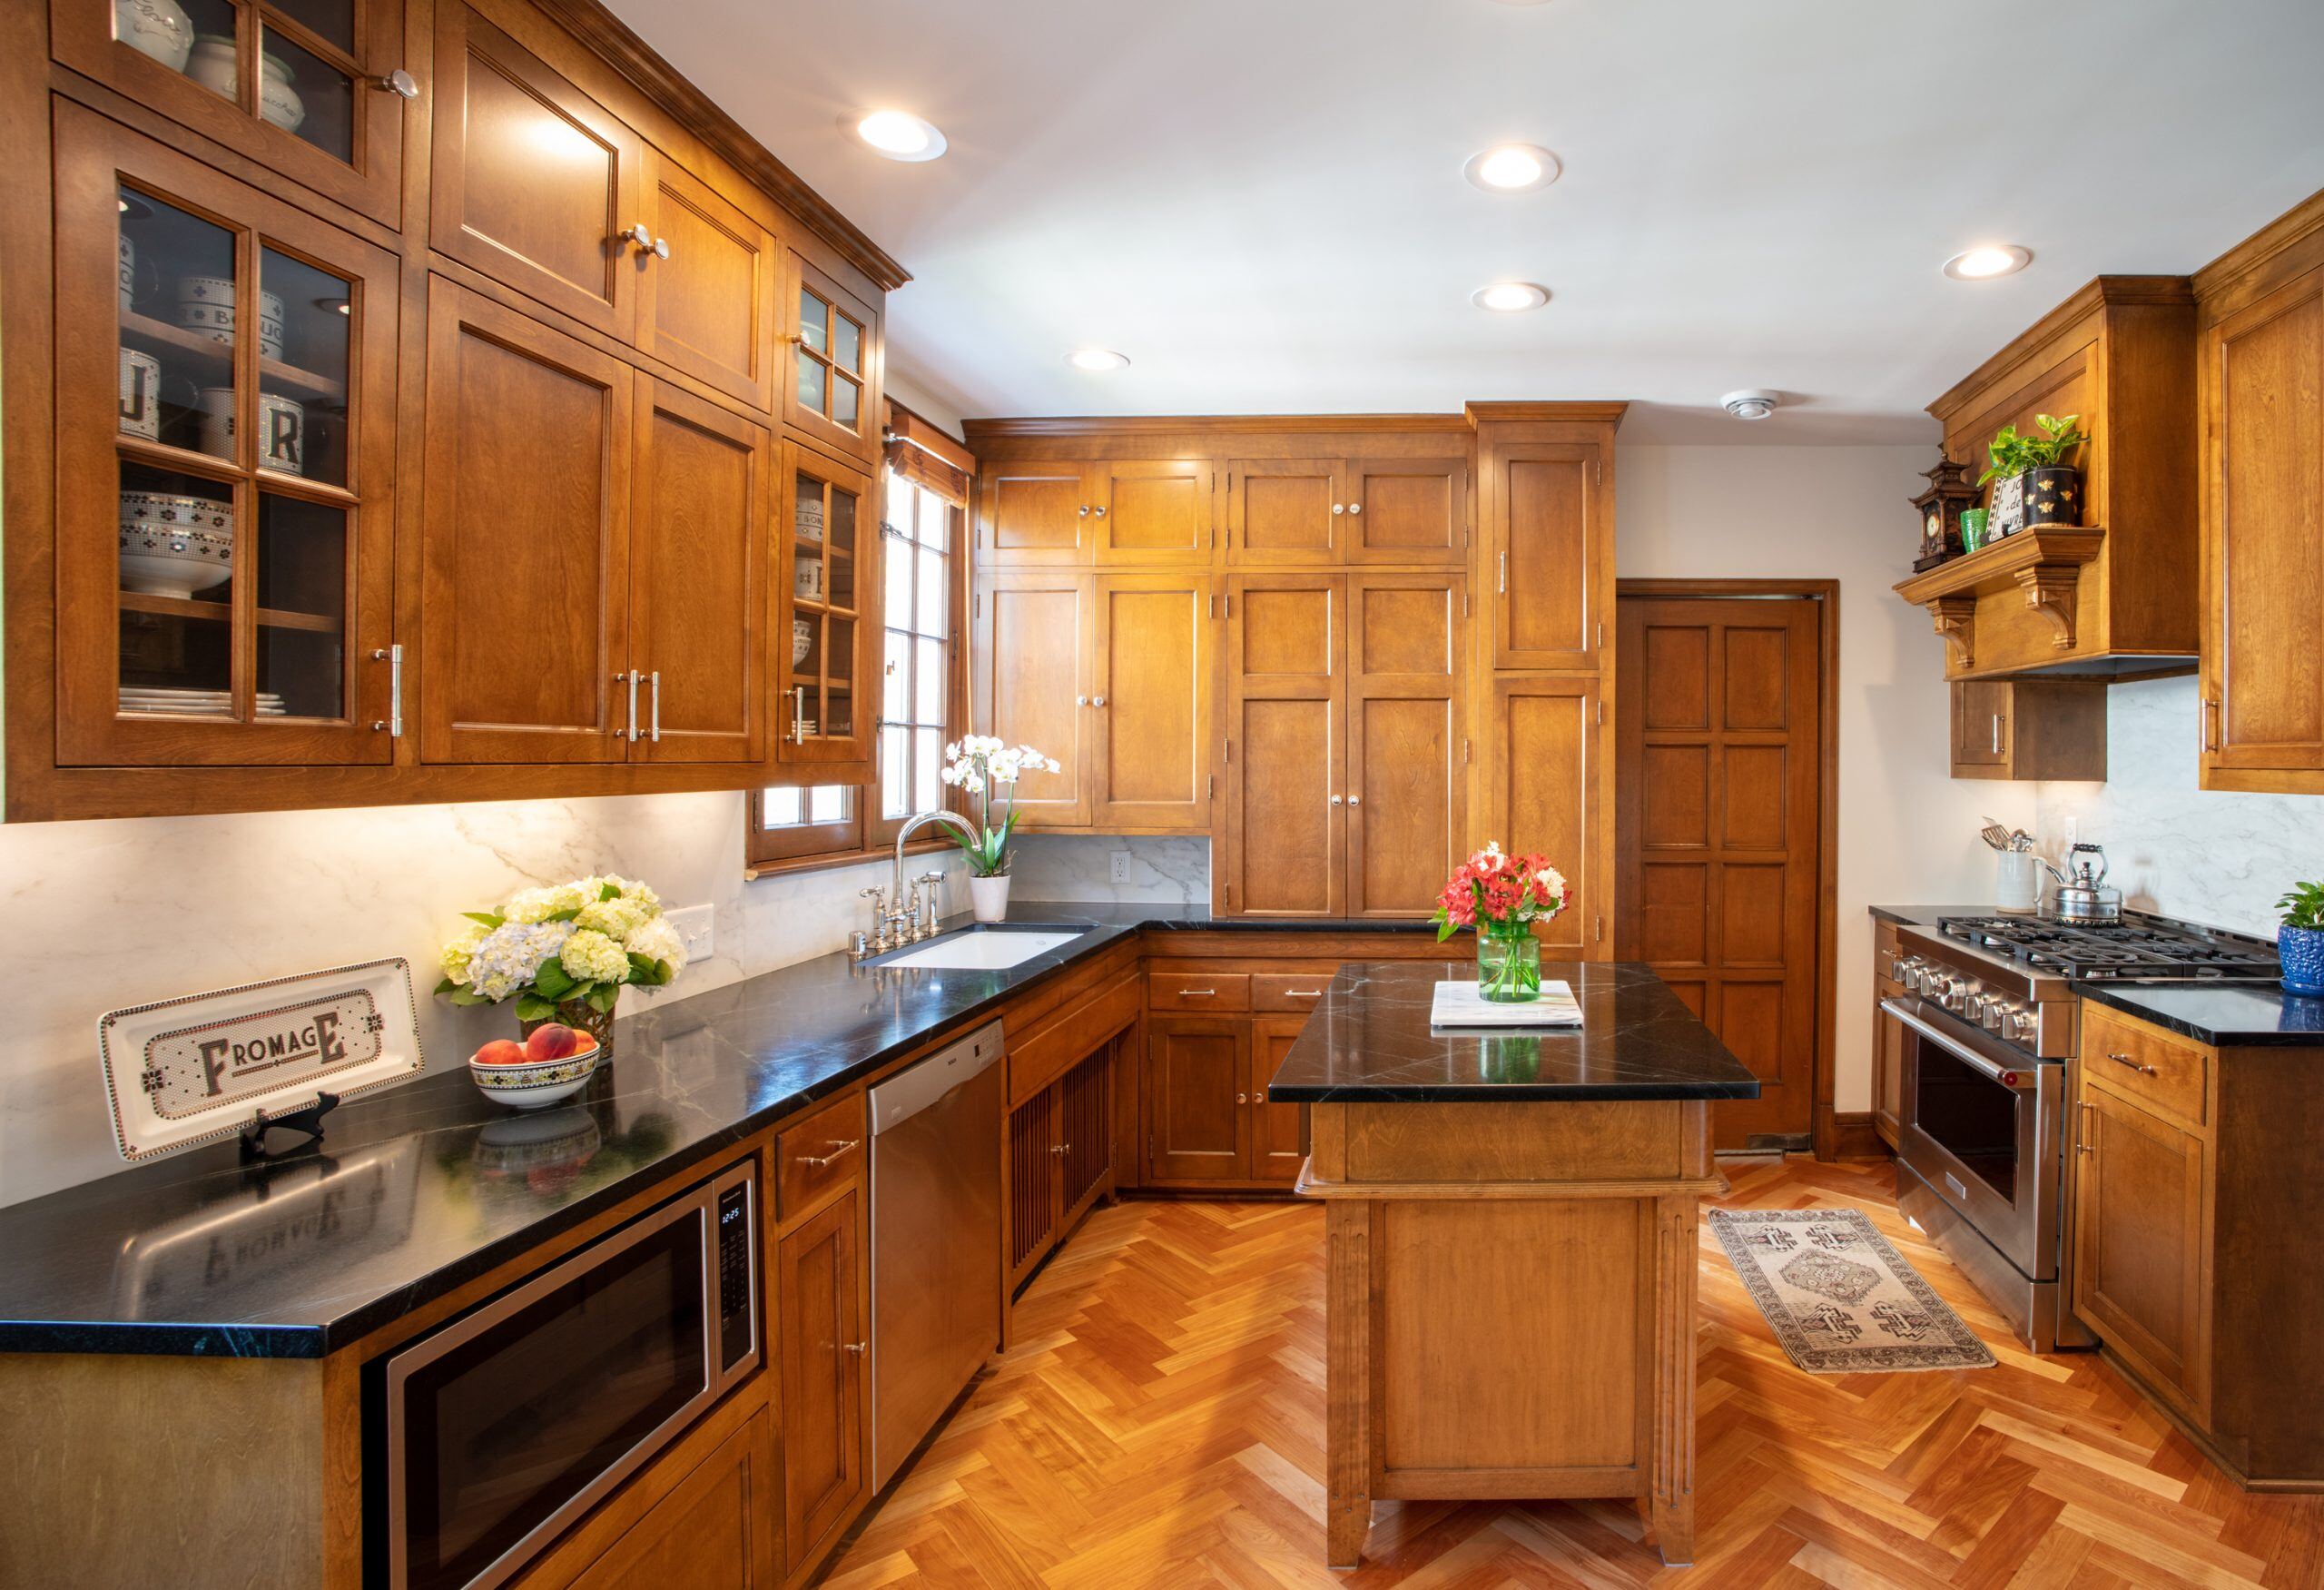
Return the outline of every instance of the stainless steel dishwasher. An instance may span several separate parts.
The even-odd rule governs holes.
[[[882,1487],[999,1345],[1001,1316],[1001,1234],[1002,1031],[996,1021],[872,1089],[872,1486]]]

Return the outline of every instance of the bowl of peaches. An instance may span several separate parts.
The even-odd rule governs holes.
[[[561,1023],[547,1022],[521,1042],[501,1038],[484,1044],[468,1062],[471,1077],[487,1098],[503,1105],[524,1110],[539,1109],[565,1101],[585,1086],[597,1067],[602,1051],[595,1039]]]

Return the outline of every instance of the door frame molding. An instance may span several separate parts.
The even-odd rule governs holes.
[[[1617,579],[1617,605],[1622,597],[1723,599],[1805,599],[1818,604],[1818,686],[1817,945],[1816,964],[1817,1039],[1812,1062],[1812,1146],[1817,1160],[1830,1162],[1840,1156],[1842,1131],[1834,1108],[1837,1049],[1837,789],[1840,583],[1835,578],[1621,578]]]

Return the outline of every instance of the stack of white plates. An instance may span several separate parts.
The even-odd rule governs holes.
[[[231,712],[231,699],[228,691],[182,688],[123,686],[120,692],[122,711],[182,716],[223,716]],[[286,701],[278,693],[260,692],[256,699],[256,713],[261,717],[288,716]]]

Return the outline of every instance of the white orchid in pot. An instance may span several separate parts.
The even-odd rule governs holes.
[[[1010,859],[1008,847],[1017,822],[1016,797],[1018,782],[1027,774],[1060,772],[1060,763],[1028,744],[1011,747],[995,736],[971,736],[946,746],[942,781],[968,795],[974,835],[960,835],[956,840],[970,865],[972,904],[978,922],[997,922],[1006,914]],[[1000,796],[1000,821],[994,823],[995,795]]]

